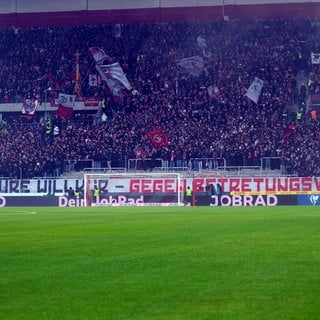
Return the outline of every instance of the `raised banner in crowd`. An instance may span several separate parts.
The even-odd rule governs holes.
[[[251,100],[255,103],[257,104],[260,96],[263,85],[263,81],[256,77],[255,78],[248,89],[245,95]]]
[[[85,97],[84,100],[84,106],[87,107],[96,107],[98,108],[100,104],[100,97],[98,96],[92,96],[88,97]]]

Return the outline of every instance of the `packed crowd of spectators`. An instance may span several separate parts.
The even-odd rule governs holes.
[[[75,81],[75,52],[80,52],[81,92],[83,97],[96,95],[105,101],[105,120],[101,120],[101,109],[95,115],[88,112],[74,113],[73,118],[67,121],[50,114],[52,127],[59,127],[58,134],[46,133],[46,120],[40,112],[27,121],[19,115],[3,116],[0,133],[0,176],[15,177],[59,176],[65,168],[65,164],[76,160],[93,159],[96,167],[109,165],[123,167],[138,156],[160,158],[177,167],[189,165],[190,159],[201,158],[215,159],[223,157],[228,165],[260,165],[262,157],[280,157],[282,163],[290,172],[301,176],[320,175],[319,151],[320,147],[320,127],[317,119],[311,120],[306,109],[301,120],[289,116],[292,106],[298,103],[298,97],[296,77],[299,70],[311,71],[310,52],[316,50],[310,43],[310,35],[317,35],[318,25],[308,19],[293,20],[186,22],[178,23],[132,24],[122,25],[121,34],[115,35],[113,26],[44,27],[0,30],[0,103],[21,102],[25,98],[34,98],[43,102],[45,90],[50,87],[65,93],[74,93]],[[119,61],[133,87],[132,91],[124,91],[121,97],[114,97],[104,82],[97,87],[88,86],[88,74],[96,72],[93,59],[89,52],[90,47],[103,48],[113,61]],[[209,53],[204,56],[205,66],[199,76],[194,76],[176,64],[180,59],[195,56],[202,56],[203,51],[196,41],[200,35],[205,40]],[[153,149],[145,133],[160,127],[168,138],[169,144],[159,149]],[[244,95],[255,77],[263,80],[263,88],[257,104]],[[210,86],[216,87],[215,95],[210,98],[207,91]],[[204,167],[212,168],[213,164],[205,163]]]

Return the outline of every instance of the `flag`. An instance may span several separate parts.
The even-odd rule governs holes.
[[[98,108],[100,105],[100,97],[98,96],[88,96],[84,98],[84,107],[94,107]]]
[[[34,115],[38,106],[38,100],[32,99],[24,99],[23,102],[22,109],[22,113],[25,114],[30,115]]]
[[[288,139],[286,138],[290,137],[294,130],[294,123],[293,125],[292,123],[288,125],[284,130],[283,134],[282,139]]]
[[[90,47],[89,50],[96,62],[96,68],[101,77],[107,84],[110,89],[115,96],[122,96],[122,91],[125,87],[128,91],[132,89],[131,85],[128,80],[122,68],[118,62],[110,64],[104,65],[103,62],[106,58],[110,63],[112,59],[108,56],[106,54],[102,49],[94,47]]]
[[[96,69],[97,69],[101,77],[107,84],[113,95],[116,96],[122,97],[122,92],[124,88],[124,87],[121,82],[117,81],[119,80],[112,79],[109,73],[105,73],[104,69],[99,66],[100,65],[96,65]]]
[[[98,81],[97,74],[89,74],[89,86],[94,87],[98,86]]]
[[[217,86],[210,85],[207,89],[208,94],[209,98],[213,99],[214,98],[218,97],[220,94],[220,92]]]
[[[90,52],[97,64],[102,64],[105,59],[109,61],[110,63],[112,60],[112,58],[105,53],[103,49],[95,47],[90,47],[89,50]]]
[[[86,206],[88,207],[92,206],[91,199],[90,190],[91,192],[90,188],[91,184],[91,179],[88,179],[87,182],[87,187],[85,191]]]
[[[124,88],[128,89],[128,90],[132,89],[131,85],[130,84],[119,63],[118,62],[110,65],[96,65],[96,68],[102,78],[107,84],[110,89],[115,96],[122,96],[122,92]]]
[[[112,92],[113,95],[119,97],[123,97],[123,93],[124,87],[119,81],[111,78],[106,78],[105,80],[109,88]]]
[[[75,77],[75,85],[74,90],[77,96],[78,101],[79,100],[82,100],[81,94],[80,81],[80,68],[79,57],[79,53],[77,50],[76,54],[75,69],[76,70]]]
[[[207,58],[211,58],[212,55],[207,46],[206,39],[205,39],[200,36],[197,37],[197,42],[198,46],[202,49],[203,56]]]
[[[263,84],[263,81],[257,78],[254,79],[254,80],[247,91],[247,92],[245,95],[251,100],[257,104],[260,96]]]
[[[122,24],[120,23],[118,23],[114,25],[113,29],[114,37],[117,38],[122,38]]]
[[[311,53],[311,58],[312,64],[320,64],[320,53]]]
[[[194,76],[199,77],[201,73],[204,69],[205,67],[203,58],[199,56],[195,56],[191,57],[185,58],[178,60],[177,65],[178,65]]]
[[[158,149],[164,146],[164,147],[168,145],[168,139],[166,133],[161,129],[158,129],[154,130],[146,132],[146,134],[153,148]]]
[[[131,90],[132,88],[122,68],[118,62],[108,65],[99,65],[97,69],[102,77],[106,82],[106,78],[109,78],[117,80],[128,90]],[[102,72],[101,74],[99,70],[99,68]]]
[[[59,93],[58,101],[57,116],[59,116],[65,119],[69,119],[72,117],[73,109],[75,105],[75,95],[71,95],[62,93]]]

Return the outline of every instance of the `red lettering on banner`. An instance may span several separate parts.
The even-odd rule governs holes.
[[[148,179],[142,179],[141,182],[141,192],[144,193],[148,193],[152,192],[152,180]]]
[[[320,184],[318,179],[316,178],[314,178],[316,189],[318,191],[320,191]]]
[[[262,178],[255,178],[254,177],[253,182],[255,182],[257,186],[256,187],[256,191],[260,192],[261,190],[261,185],[264,181],[264,179]]]
[[[238,178],[213,178],[210,177],[206,178],[198,178],[192,179],[184,178],[181,182],[180,191],[185,191],[187,186],[191,186],[194,192],[202,192],[207,185],[220,183],[223,191],[228,192],[250,192],[254,191],[261,192],[299,192],[303,191],[305,192],[320,191],[320,178],[314,177],[282,177],[260,178],[252,178],[248,177]],[[166,192],[170,193],[178,191],[178,186],[179,182],[175,179],[154,179],[130,179],[130,192],[144,193],[161,192]]]
[[[300,191],[300,182],[299,180],[301,179],[297,178],[291,178],[290,181],[290,191]]]
[[[200,179],[198,178],[193,180],[193,185],[192,190],[193,188],[194,192],[199,192],[203,190],[204,179]]]
[[[161,192],[166,192],[170,193],[179,191],[178,190],[178,181],[175,179],[130,179],[130,192],[146,193]],[[181,191],[183,191],[185,187],[186,183],[185,179],[180,187]]]
[[[282,178],[284,179],[278,178],[278,190],[276,191],[288,191],[288,178]],[[282,181],[284,181],[284,184],[282,184]]]
[[[230,192],[239,192],[240,190],[239,185],[240,187],[240,179],[238,178],[230,178]]]
[[[302,191],[311,191],[312,189],[312,182],[310,177],[306,177],[301,179]]]
[[[130,192],[140,192],[140,180],[138,179],[134,179],[130,180]]]
[[[163,192],[163,180],[154,180],[154,192]]]
[[[249,178],[243,178],[241,181],[241,189],[243,192],[247,192],[251,191],[250,185],[249,185],[251,181],[251,179]]]
[[[265,183],[265,189],[267,192],[270,191],[275,192],[277,190],[276,185],[276,179],[274,178],[269,179],[269,178],[264,179],[266,180]],[[270,179],[271,181],[271,186],[270,183]]]
[[[167,192],[175,192],[175,180],[171,179],[166,179],[165,182],[164,187],[164,191]]]

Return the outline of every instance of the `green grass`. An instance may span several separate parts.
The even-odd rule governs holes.
[[[318,207],[242,207],[233,208],[191,207],[91,208],[0,208],[0,320],[33,319],[49,320],[116,319],[134,320],[139,319],[211,319],[293,320],[319,319],[320,303],[320,215]]]

